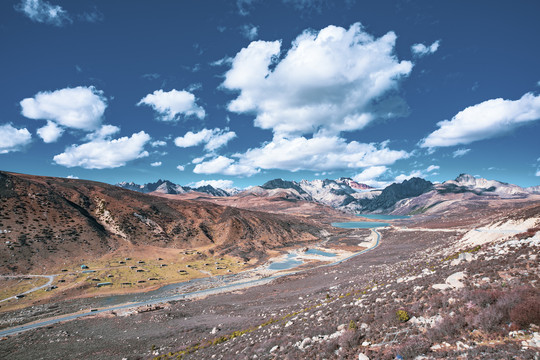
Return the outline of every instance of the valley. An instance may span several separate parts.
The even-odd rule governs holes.
[[[293,199],[287,189],[251,195],[210,196],[195,192],[180,194],[142,194],[104,184],[3,173],[2,217],[7,245],[12,260],[4,254],[2,270],[2,301],[0,305],[0,357],[14,359],[36,358],[153,359],[299,359],[357,359],[362,354],[372,359],[393,359],[398,353],[407,358],[486,358],[495,353],[518,359],[533,359],[538,350],[538,315],[532,309],[525,321],[517,315],[540,301],[537,285],[539,278],[537,255],[540,244],[540,196],[533,193],[484,190],[436,185],[422,194],[396,200],[384,211],[395,215],[354,215],[310,199]],[[45,222],[38,194],[47,193],[47,217],[59,218],[68,212],[84,238],[57,240],[56,234],[66,234],[61,222]],[[186,227],[186,236],[171,230],[170,222]],[[51,228],[51,236],[44,238],[35,236],[43,227]],[[27,271],[14,267],[27,255]],[[9,214],[18,213],[27,220],[16,223]],[[54,245],[54,252],[44,253],[43,246]],[[152,206],[166,211],[150,214]],[[20,231],[28,235],[20,242]],[[80,249],[70,243],[85,244]],[[84,250],[95,246],[97,251]]]

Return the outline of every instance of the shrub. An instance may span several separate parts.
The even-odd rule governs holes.
[[[494,332],[500,329],[500,326],[504,318],[504,313],[496,306],[494,305],[482,310],[474,319],[474,325],[480,328],[486,332]]]
[[[397,319],[401,322],[407,322],[410,318],[410,317],[407,311],[403,310],[397,310],[396,313]]]
[[[359,344],[361,337],[360,333],[354,330],[347,330],[340,336],[339,340],[339,344],[344,351],[346,351],[350,349],[354,349]]]
[[[457,335],[465,328],[467,324],[465,320],[462,316],[457,315],[453,317],[444,317],[442,321],[436,326],[429,331],[429,337],[434,343],[443,339],[452,339]]]
[[[510,320],[521,328],[525,328],[531,324],[540,325],[540,299],[537,295],[537,297],[530,297],[526,299],[513,308],[510,312]]]
[[[424,338],[420,336],[415,336],[409,338],[405,343],[398,347],[398,353],[406,359],[412,359],[419,355],[427,353],[430,349],[431,345],[431,342]]]
[[[355,320],[350,320],[348,328],[350,330],[356,330],[357,328],[357,326],[355,322],[353,321]]]

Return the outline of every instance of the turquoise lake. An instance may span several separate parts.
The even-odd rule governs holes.
[[[333,257],[337,256],[336,254],[332,253],[325,252],[317,249],[309,249],[304,253],[307,254],[316,255],[328,257]]]
[[[300,265],[304,262],[300,260],[296,260],[296,254],[288,254],[286,259],[283,261],[278,262],[274,262],[268,266],[268,269],[273,270],[287,270],[295,267]]]
[[[381,222],[367,222],[362,221],[358,222],[342,222],[332,223],[331,225],[336,227],[343,228],[360,228],[367,229],[381,227],[387,226],[391,225],[389,223]]]

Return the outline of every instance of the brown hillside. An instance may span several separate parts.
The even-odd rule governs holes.
[[[35,176],[0,172],[0,274],[15,273],[45,272],[75,262],[88,261],[125,248],[150,246],[179,249],[195,248],[204,249],[211,253],[236,255],[245,258],[264,258],[266,250],[317,239],[322,227],[315,222],[290,216],[251,211],[202,202],[167,199],[139,193],[106,184],[91,181]]]

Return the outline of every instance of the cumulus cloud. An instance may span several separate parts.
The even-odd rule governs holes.
[[[70,179],[79,179],[79,177],[72,175],[68,175],[67,178]]]
[[[102,118],[107,105],[106,99],[101,91],[92,86],[88,87],[80,86],[73,88],[66,88],[50,92],[46,91],[37,93],[33,98],[25,98],[20,103],[22,110],[22,115],[31,119],[44,119],[55,123],[60,126],[87,131],[97,130],[101,124]]]
[[[427,168],[422,170],[414,170],[412,171],[408,174],[401,174],[395,177],[394,181],[398,183],[405,181],[403,180],[408,180],[414,177],[424,178],[431,175],[436,175],[436,173],[431,173],[434,171],[439,169],[440,167],[436,165],[431,165]]]
[[[158,161],[159,162],[154,162],[149,165],[153,167],[158,167],[162,165],[162,162]]]
[[[215,188],[225,189],[232,188],[233,186],[233,181],[229,180],[218,179],[220,180],[202,180],[192,185],[196,188],[209,185]]]
[[[535,175],[536,176],[540,176],[540,169],[538,170],[537,171]]]
[[[23,0],[18,4],[14,6],[16,10],[22,13],[30,19],[35,22],[57,26],[61,26],[72,23],[72,20],[68,13],[59,5],[53,5],[47,1],[39,0]]]
[[[453,158],[461,157],[468,153],[471,149],[469,148],[462,148],[464,149],[459,149],[453,152]]]
[[[322,137],[312,138],[298,137],[291,139],[276,139],[259,148],[249,149],[246,153],[233,155],[237,160],[221,156],[208,161],[197,164],[195,172],[210,174],[219,173],[229,175],[239,175],[250,176],[262,170],[277,169],[293,171],[305,170],[318,171],[325,171],[352,168],[359,168],[392,164],[397,160],[409,157],[407,152],[388,149],[385,142],[377,147],[375,144],[365,144],[354,141],[348,142],[339,137]]]
[[[97,138],[81,145],[72,145],[66,149],[63,153],[56,155],[53,159],[57,164],[69,167],[79,166],[88,169],[98,169],[115,168],[123,166],[129,161],[148,156],[148,152],[144,150],[144,146],[150,141],[150,136],[143,131],[128,137],[122,137],[117,139],[101,138]]]
[[[184,171],[185,169],[186,168],[182,165],[178,165],[176,168],[180,171]]]
[[[532,93],[527,93],[517,100],[507,100],[500,98],[488,100],[479,104],[471,106],[461,111],[450,120],[445,120],[437,123],[438,129],[429,135],[420,142],[420,146],[428,148],[450,146],[461,144],[468,144],[472,142],[499,136],[513,129],[533,121],[540,119],[540,95],[536,96]]]
[[[102,125],[99,129],[92,133],[88,134],[84,139],[91,140],[108,138],[111,136],[119,132],[120,128],[116,126],[112,125]]]
[[[153,147],[158,147],[165,146],[168,144],[164,141],[159,140],[155,141],[154,141],[149,144]]]
[[[253,40],[257,38],[258,34],[258,27],[251,24],[249,25],[246,24],[241,27],[241,34],[246,38],[250,40]]]
[[[411,46],[411,51],[415,56],[419,57],[423,57],[423,56],[435,53],[438,49],[440,45],[440,40],[437,40],[429,46],[423,45],[425,44],[418,43]]]
[[[228,158],[223,156],[219,156],[211,160],[200,163],[196,165],[193,171],[194,173],[203,174],[214,174],[218,173],[226,175],[237,176],[250,176],[256,174],[259,170],[247,165],[235,164],[233,159]]]
[[[210,151],[214,151],[221,147],[225,145],[231,140],[236,137],[236,133],[227,129],[223,129],[216,128],[211,130],[206,128],[196,133],[191,132],[187,132],[183,137],[177,137],[174,141],[176,146],[185,148],[199,145],[204,144],[205,150]]]
[[[31,142],[31,134],[26,128],[18,129],[14,127],[10,124],[0,125],[0,154],[5,154],[10,152],[19,151],[26,145]]]
[[[45,143],[51,143],[55,142],[60,138],[64,131],[64,130],[55,123],[51,121],[47,121],[47,125],[37,130],[37,133],[42,139]]]
[[[205,118],[205,111],[201,106],[197,105],[195,95],[187,91],[183,90],[179,91],[175,89],[168,92],[161,90],[155,90],[152,94],[148,94],[137,103],[138,106],[145,105],[151,106],[159,115],[157,118],[162,121],[178,121],[181,116],[188,117],[194,116],[200,119]]]
[[[412,63],[408,61],[399,61],[394,53],[396,36],[392,31],[377,39],[364,31],[360,23],[355,23],[348,30],[338,26],[329,26],[318,32],[306,31],[296,38],[287,52],[282,54],[280,41],[256,41],[240,51],[233,59],[231,68],[225,75],[224,88],[240,92],[238,97],[228,104],[228,109],[235,113],[256,113],[254,124],[260,128],[273,130],[277,137],[315,133],[333,135],[343,131],[351,131],[361,129],[376,118],[393,113],[393,109],[381,109],[377,107],[380,101],[395,92],[400,80],[409,75],[412,69]]]
[[[385,166],[373,166],[368,168],[367,168],[357,175],[353,176],[353,180],[376,188],[382,188],[387,186],[389,182],[381,181],[377,180],[378,177],[385,173],[389,169]]]

